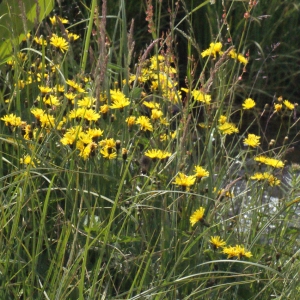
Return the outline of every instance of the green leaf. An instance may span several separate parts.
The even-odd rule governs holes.
[[[0,54],[0,64],[4,63],[12,57],[13,51],[13,47],[18,45],[25,37],[26,33],[24,30],[25,28],[29,32],[34,28],[35,20],[36,18],[39,24],[52,10],[54,6],[54,0],[40,0],[36,1],[30,0],[21,0],[23,1],[15,0],[4,0],[0,5],[0,25],[1,31]],[[38,19],[36,14],[37,10],[36,2],[40,3],[38,8],[39,14]],[[27,19],[26,20],[26,24],[23,24],[23,20]],[[24,14],[25,11],[26,16],[22,17]]]

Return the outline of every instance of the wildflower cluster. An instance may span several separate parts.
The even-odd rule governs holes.
[[[222,56],[225,53],[221,50],[223,46],[221,42],[216,42],[218,43],[210,43],[210,47],[201,53],[202,57],[211,56],[215,59],[216,59],[216,55],[218,54]],[[232,49],[228,54],[231,58],[237,60],[241,63],[245,65],[249,62],[248,61],[242,54],[238,53],[237,54],[235,49]]]
[[[179,172],[173,183],[174,184],[180,186],[185,190],[187,190],[196,183],[196,179],[200,179],[209,176],[209,172],[201,166],[197,165],[194,168],[194,174],[192,175],[187,175],[183,173]]]
[[[226,242],[219,237],[221,236],[212,236],[210,240],[210,242],[214,250],[219,249],[217,248],[222,248],[222,253],[227,255],[227,258],[232,258],[237,257],[235,258],[240,259],[244,257],[247,258],[249,258],[253,256],[251,252],[246,250],[242,245],[230,246],[226,247]]]

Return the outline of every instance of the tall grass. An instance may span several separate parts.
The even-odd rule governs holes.
[[[299,165],[289,159],[297,143],[298,107],[288,90],[270,85],[266,90],[261,81],[263,72],[287,72],[285,76],[298,75],[271,63],[277,59],[285,66],[296,60],[296,50],[290,54],[284,51],[274,58],[278,47],[273,44],[287,38],[281,34],[276,41],[271,40],[283,19],[280,0],[265,8],[263,3],[232,1],[223,6],[222,1],[184,2],[145,1],[145,26],[131,22],[130,14],[139,7],[121,0],[115,8],[103,1],[99,7],[96,0],[87,5],[82,15],[87,17],[77,23],[64,23],[65,15],[47,20],[27,37],[7,63],[2,66],[0,178],[1,204],[0,257],[0,299],[211,299],[296,299],[299,292]],[[286,6],[286,14],[294,15],[300,6],[296,2]],[[82,36],[70,36],[82,23],[87,26]],[[268,38],[258,32],[258,26],[268,33]],[[267,8],[273,13],[269,16],[261,16]],[[205,26],[199,28],[199,19]],[[271,19],[278,13],[278,20]],[[269,53],[264,49],[271,46]]]

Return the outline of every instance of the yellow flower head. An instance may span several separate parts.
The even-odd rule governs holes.
[[[201,179],[201,178],[209,176],[209,172],[201,166],[195,166],[194,173],[195,171],[195,175],[196,177]]]
[[[269,158],[265,156],[261,155],[256,157],[255,156],[254,160],[267,165],[271,166],[275,168],[283,168],[284,166],[284,162],[283,162],[280,160],[278,160],[273,158]]]
[[[204,102],[202,103],[209,104],[211,101],[211,96],[206,94],[199,90],[193,90],[191,93],[192,97],[197,101]]]
[[[171,182],[176,185],[181,186],[186,189],[187,187],[187,189],[195,183],[196,177],[194,175],[190,176],[184,174],[179,172],[174,182]]]
[[[34,163],[33,159],[30,155],[26,155],[22,158],[20,158],[20,163],[26,165],[30,165],[34,167],[36,167],[35,163]],[[40,163],[39,159],[38,161],[37,159],[37,163]]]
[[[201,207],[193,213],[190,218],[191,227],[192,226],[194,226],[197,222],[202,221],[204,216],[205,208]]]
[[[117,153],[114,151],[111,150],[113,149],[106,147],[105,147],[101,149],[100,152],[103,156],[105,158],[109,159],[109,160],[113,159],[117,157]]]
[[[113,100],[113,104],[109,107],[112,109],[118,109],[123,110],[123,108],[129,105],[130,105],[130,103],[129,99],[124,97],[116,98],[117,99]]]
[[[130,127],[134,125],[135,123],[136,117],[134,116],[128,116],[130,117],[126,118],[125,122],[127,123],[128,127]]]
[[[3,121],[4,121],[6,126],[16,126],[16,127],[21,125],[22,123],[21,118],[16,116],[15,114],[8,114],[10,115],[6,115],[0,119]]]
[[[245,257],[250,258],[252,255],[250,251],[246,251],[244,247],[239,245],[237,245],[233,247],[232,246],[228,247],[224,247],[223,252],[223,253],[228,255],[228,259],[229,258],[237,257],[239,259],[243,257]]]
[[[61,37],[59,37],[55,34],[53,34],[50,40],[50,44],[57,48],[63,53],[68,50],[69,46],[68,42],[63,38]]]
[[[160,119],[163,115],[163,112],[161,110],[157,109],[155,109],[155,108],[151,110],[151,119],[156,120],[156,119]]]
[[[141,116],[136,120],[136,124],[139,124],[142,131],[153,131],[153,128],[149,118],[145,116]]]
[[[242,107],[243,105],[243,109],[252,109],[256,104],[254,100],[250,98],[248,98],[243,102]]]
[[[222,47],[222,43],[218,42],[216,43],[210,43],[210,47],[202,52],[201,55],[203,57],[210,56],[214,56],[214,58],[216,58],[216,54],[221,52]]]
[[[257,173],[255,173],[252,177],[251,175],[250,179],[260,181],[266,180],[271,187],[275,186],[280,185],[280,180],[268,172],[261,173],[259,172]]]
[[[55,25],[59,23],[60,22],[63,24],[67,24],[69,21],[68,20],[55,15],[55,16],[49,18],[52,25]]]
[[[276,112],[279,112],[282,108],[282,104],[276,103],[278,104],[274,104],[274,108]]]
[[[220,124],[224,124],[227,120],[227,117],[223,115],[221,115],[218,121]]]
[[[42,37],[44,36],[40,36],[38,39],[38,37],[34,37],[34,39],[33,40],[39,45],[43,46],[47,46],[47,41]]]
[[[237,127],[232,123],[226,122],[224,123],[218,127],[222,134],[227,134],[229,135],[234,133],[238,133],[239,131]]]
[[[295,107],[296,106],[287,100],[284,100],[283,103],[287,108],[287,109],[292,110],[294,110]]]
[[[248,137],[243,140],[245,141],[243,141],[245,145],[250,147],[255,148],[260,145],[260,141],[259,143],[260,137],[255,135],[256,134],[248,134]]]
[[[217,248],[224,247],[226,244],[226,242],[219,237],[221,236],[211,236],[210,242],[212,245],[214,249],[219,249]]]

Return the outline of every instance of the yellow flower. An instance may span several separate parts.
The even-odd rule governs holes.
[[[247,98],[242,105],[243,107],[243,109],[252,109],[256,104],[254,100],[250,98]]]
[[[237,58],[239,62],[245,65],[248,63],[248,59],[243,56],[242,54],[238,54]]]
[[[147,156],[153,159],[160,159],[162,160],[171,156],[172,153],[165,151],[164,151],[157,149],[151,149],[153,150],[148,150],[145,152],[145,156]]]
[[[109,160],[113,159],[117,157],[117,153],[114,151],[111,150],[113,149],[106,147],[105,147],[101,149],[100,152],[103,156],[105,158],[109,159]]]
[[[204,102],[202,103],[209,104],[211,101],[211,96],[206,94],[199,90],[193,90],[191,93],[192,97],[197,101]]]
[[[70,42],[71,40],[71,42],[76,40],[80,38],[80,36],[76,34],[67,32],[68,38]]]
[[[105,115],[106,114],[107,114],[109,110],[109,106],[107,104],[103,104],[105,105],[100,106],[100,112]]]
[[[249,178],[253,180],[258,180],[259,181],[264,179],[264,177],[263,173],[257,172],[259,173],[256,173]]]
[[[60,37],[59,37],[55,34],[53,34],[50,40],[50,44],[57,48],[62,52],[64,53],[64,52],[68,50],[69,46],[67,41],[64,38]]]
[[[49,18],[52,25],[54,25],[59,24],[59,20],[62,24],[67,24],[69,21],[68,20],[55,15],[55,16]]]
[[[60,103],[57,97],[52,95],[46,95],[43,99],[43,101],[46,105],[51,106],[60,106]]]
[[[54,116],[47,114],[43,114],[40,118],[41,127],[54,127],[55,123],[55,119]]]
[[[8,114],[10,115],[6,115],[0,119],[3,121],[4,121],[6,126],[20,126],[22,123],[21,118],[16,116],[15,114]]]
[[[31,112],[35,117],[37,120],[40,120],[41,116],[45,114],[45,111],[41,109],[37,108],[33,108],[32,107]]]
[[[47,46],[47,41],[42,37],[44,36],[40,36],[38,39],[38,37],[34,37],[34,39],[33,39],[37,44],[43,46],[41,45]]]
[[[280,185],[281,181],[276,177],[271,174],[268,174],[264,173],[264,176],[265,178],[268,182],[271,187],[275,186]]]
[[[122,98],[114,100],[112,105],[110,106],[108,106],[112,109],[117,109],[124,110],[122,109],[130,104],[130,102],[128,98]]]
[[[87,131],[87,133],[93,140],[98,138],[99,137],[103,135],[104,131],[100,129],[95,128],[93,129],[89,128]]]
[[[160,150],[156,149],[150,149],[152,150],[148,150],[145,152],[145,156],[149,157],[153,159],[154,159],[158,158]]]
[[[153,131],[153,128],[149,118],[145,116],[141,116],[137,118],[136,124],[139,124],[141,128],[141,130],[145,131],[149,130],[147,131]]]
[[[212,245],[214,249],[219,249],[217,248],[224,247],[226,244],[226,242],[219,237],[221,236],[211,236],[210,241],[210,242]]]
[[[52,92],[52,88],[51,88],[47,86],[42,86],[38,85],[38,87],[41,93],[44,94],[51,93]]]
[[[244,144],[250,147],[254,148],[260,145],[260,141],[259,143],[260,137],[255,135],[256,134],[248,134],[248,137],[243,140]]]
[[[88,108],[92,107],[96,100],[95,98],[91,97],[84,97],[84,98],[78,101],[78,107],[84,107]]]
[[[20,162],[21,164],[30,165],[34,167],[36,167],[36,166],[31,156],[30,155],[26,155],[22,158],[20,158]],[[39,163],[39,161],[36,162]]]
[[[227,120],[227,117],[223,115],[221,115],[218,121],[220,124],[224,124]]]
[[[295,107],[296,106],[287,100],[284,100],[283,103],[289,110],[293,110]]]
[[[189,176],[179,172],[174,182],[171,182],[176,185],[181,186],[185,189],[189,189],[189,187],[193,185],[195,183],[196,177],[195,175]]]
[[[226,122],[221,125],[219,126],[218,127],[222,134],[227,134],[229,135],[234,133],[238,133],[239,131],[237,127],[232,123]]]
[[[160,109],[160,104],[158,103],[153,102],[149,101],[143,101],[143,105],[151,109]]]
[[[85,119],[89,121],[96,121],[100,118],[100,114],[95,112],[93,109],[86,109],[83,116],[84,118]]]
[[[201,207],[193,213],[190,218],[191,227],[192,226],[194,226],[197,222],[202,221],[203,221],[204,211],[205,213],[205,208]]]
[[[127,123],[128,127],[130,127],[134,125],[135,123],[136,117],[135,116],[131,116],[127,118],[126,118],[125,122]]]
[[[261,156],[263,155],[259,156],[258,156],[254,158],[254,160],[265,164],[268,165],[269,165],[275,168],[282,168],[284,167],[284,163],[280,160],[275,159],[273,158],[269,158],[265,156]]]
[[[273,187],[274,186],[280,185],[280,180],[268,172],[263,172],[265,173],[255,173],[252,177],[251,175],[250,179],[259,181],[266,180],[268,181],[269,185]]]
[[[209,176],[209,172],[207,170],[200,166],[195,166],[195,171],[194,169],[195,175],[196,177],[201,179],[201,178]]]
[[[237,257],[239,260],[241,257],[245,257],[250,258],[252,255],[250,251],[246,251],[244,247],[239,245],[237,245],[233,247],[232,246],[228,247],[224,247],[223,252],[223,253],[228,255],[228,258]]]
[[[203,57],[210,56],[214,56],[214,58],[216,58],[216,54],[220,52],[221,52],[222,44],[223,43],[218,42],[216,43],[210,43],[210,47],[202,52],[201,55]]]
[[[155,120],[161,118],[163,116],[163,112],[161,110],[157,109],[152,109],[151,114],[151,119]]]
[[[108,139],[105,139],[100,141],[99,144],[100,146],[104,148],[106,147],[111,149],[115,149],[116,147],[116,141],[112,138]]]
[[[277,104],[279,103],[275,104],[274,103],[274,108],[276,112],[279,112],[282,108],[282,104]]]
[[[248,63],[247,57],[246,59],[242,54],[237,54],[235,50],[236,49],[234,49],[230,51],[229,54],[229,55],[232,59],[236,59],[241,63],[245,65]]]
[[[81,147],[81,149],[77,147],[78,150],[80,150],[79,156],[83,158],[85,160],[86,160],[91,156],[95,154],[95,151],[97,147],[97,144],[93,142],[90,143],[86,145],[83,145],[83,147]]]

